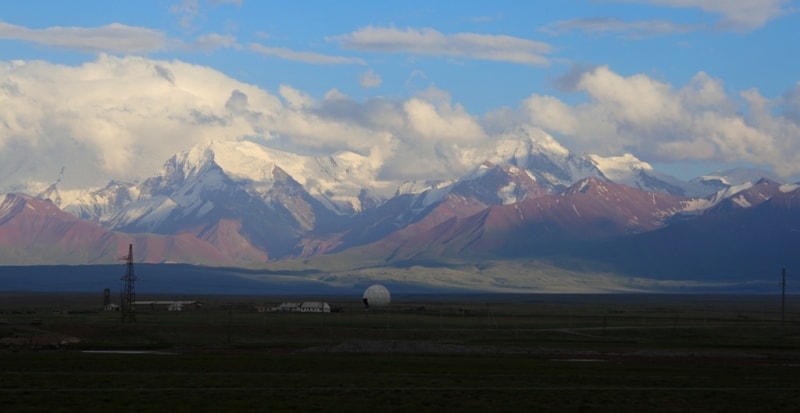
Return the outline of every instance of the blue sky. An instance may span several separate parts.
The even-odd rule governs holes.
[[[255,137],[286,148],[313,153],[350,149],[386,166],[386,174],[410,179],[435,178],[465,170],[473,159],[465,154],[486,147],[519,124],[542,128],[572,151],[612,156],[628,152],[684,179],[725,166],[750,165],[772,169],[788,180],[800,175],[800,75],[798,2],[778,0],[606,0],[439,2],[188,0],[60,2],[31,0],[4,4],[0,22],[0,126],[0,168],[7,179],[48,180],[64,165],[75,186],[87,180],[145,178],[172,154],[208,139]],[[432,166],[447,152],[445,166]],[[65,156],[62,166],[50,159]]]

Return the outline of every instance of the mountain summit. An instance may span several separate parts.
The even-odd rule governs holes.
[[[500,260],[543,260],[551,265],[604,268],[630,275],[648,270],[637,264],[643,256],[674,270],[676,264],[664,257],[672,252],[697,260],[685,247],[720,235],[727,250],[740,252],[736,257],[718,253],[717,258],[746,269],[739,245],[752,245],[752,239],[759,239],[758,249],[771,249],[762,255],[777,258],[790,245],[800,244],[795,235],[796,212],[791,207],[800,188],[765,179],[731,185],[718,176],[712,186],[706,182],[684,182],[660,173],[631,154],[612,157],[573,154],[540,129],[523,128],[506,133],[470,172],[445,181],[403,182],[380,179],[383,166],[377,160],[351,152],[340,152],[325,156],[309,156],[281,151],[250,140],[212,141],[172,156],[154,176],[137,183],[112,182],[101,188],[61,191],[57,181],[32,195],[9,193],[0,207],[0,239],[6,251],[0,256],[4,264],[89,264],[112,263],[128,243],[135,243],[143,262],[179,262],[206,265],[260,267],[278,261],[326,257],[358,266],[369,265],[403,266]],[[781,232],[781,246],[755,229],[761,226]],[[658,253],[640,250],[645,244],[659,249]],[[683,260],[688,271],[699,263]],[[731,226],[749,230],[725,232]]]

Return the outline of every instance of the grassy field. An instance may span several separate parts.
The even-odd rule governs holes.
[[[286,297],[193,297],[206,305],[200,310],[176,312],[139,307],[136,323],[121,324],[119,314],[99,312],[100,297],[84,295],[0,295],[0,408],[4,412],[29,411],[290,411],[456,411],[460,412],[513,411],[576,412],[797,411],[800,370],[800,309],[791,296],[783,313],[779,298],[764,296],[655,296],[651,295],[561,296],[443,296],[397,297],[391,306],[365,312],[357,298],[342,297],[326,300],[340,312],[322,314],[258,313],[254,307],[281,303]]]

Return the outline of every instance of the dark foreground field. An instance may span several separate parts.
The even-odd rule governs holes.
[[[278,304],[282,298],[246,297],[204,297],[204,308],[180,313],[140,307],[135,324],[121,324],[119,314],[98,312],[98,297],[47,295],[2,295],[0,307],[0,412],[218,411],[419,412],[435,411],[482,412],[492,411],[585,412],[743,411],[796,412],[800,406],[800,314],[794,297],[788,298],[785,314],[774,296],[654,296],[398,297],[390,307],[364,312],[357,297],[328,300],[340,312],[325,314],[258,313],[254,307]]]

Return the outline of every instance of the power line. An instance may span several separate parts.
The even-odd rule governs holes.
[[[135,309],[134,304],[136,300],[135,293],[135,282],[136,278],[134,273],[133,258],[133,248],[132,244],[129,244],[129,251],[127,256],[121,258],[121,260],[126,260],[126,275],[120,279],[124,282],[123,291],[123,295],[122,322],[132,323],[136,321]]]

